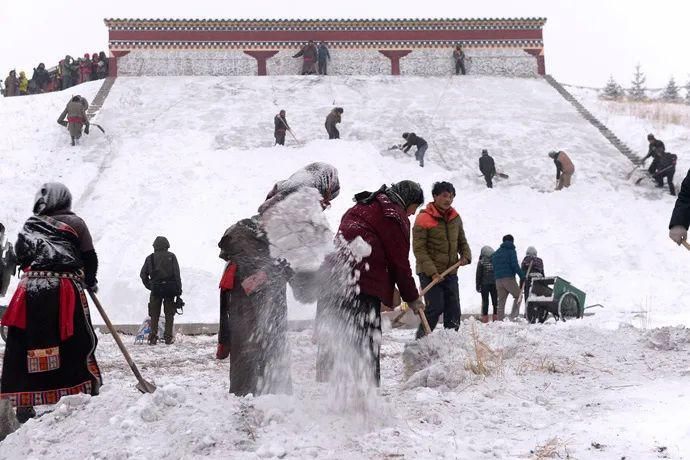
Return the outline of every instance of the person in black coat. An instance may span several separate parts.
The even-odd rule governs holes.
[[[687,240],[687,231],[690,224],[690,169],[682,183],[674,208],[669,225],[669,237],[679,245]]]
[[[420,167],[424,167],[424,159],[425,153],[428,147],[427,142],[423,138],[418,136],[414,133],[409,133],[405,132],[402,136],[406,141],[406,143],[402,145],[402,149],[406,154],[412,146],[416,146],[415,159],[419,161]]]
[[[479,168],[485,179],[488,188],[493,188],[492,180],[496,173],[495,163],[493,158],[491,157],[486,149],[482,149],[482,155],[479,160]]]
[[[664,143],[660,141],[655,141],[655,149],[657,154],[658,162],[657,170],[654,174],[654,178],[657,183],[657,187],[663,187],[664,178],[668,179],[667,180],[670,194],[674,196],[676,195],[675,188],[673,181],[677,159],[677,155],[665,151]]]
[[[280,110],[279,114],[274,117],[274,130],[275,144],[280,145],[284,145],[285,141],[286,133],[290,128],[286,120],[286,114],[285,110]]]
[[[641,161],[641,165],[645,162],[647,158],[652,158],[652,161],[648,169],[649,174],[653,174],[656,172],[658,164],[658,157],[656,153],[656,148],[655,150],[657,140],[654,135],[650,133],[647,137],[649,144],[648,153]]]

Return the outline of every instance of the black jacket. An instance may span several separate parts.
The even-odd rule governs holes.
[[[140,277],[144,285],[147,289],[151,289],[151,282],[168,281],[174,281],[177,288],[177,295],[181,295],[182,291],[180,271],[176,255],[166,249],[159,248],[155,248],[155,251],[146,258],[144,263],[140,272]]]
[[[677,159],[676,155],[669,152],[664,152],[659,158],[659,162],[657,168],[657,174],[666,174],[671,172],[675,172],[675,167]]]
[[[428,145],[424,138],[418,136],[414,133],[409,133],[405,144],[403,144],[402,148],[404,152],[408,152],[413,145],[419,148],[424,145]]]
[[[481,256],[479,260],[477,265],[476,278],[476,288],[478,292],[480,291],[482,286],[496,285],[495,275],[493,265],[490,257]]]
[[[495,164],[494,160],[491,156],[487,154],[488,155],[482,155],[479,160],[479,168],[483,175],[489,175],[493,177],[496,173]]]
[[[688,172],[681,186],[670,221],[669,228],[680,225],[687,229],[690,225],[690,169]]]
[[[289,125],[288,125],[285,117],[280,118],[280,115],[276,115],[274,118],[275,132],[281,131],[285,131],[289,129]]]

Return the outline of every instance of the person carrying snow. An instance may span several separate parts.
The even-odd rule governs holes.
[[[672,214],[669,226],[669,237],[676,243],[680,245],[687,240],[688,227],[690,226],[690,169],[682,183]]]
[[[405,132],[401,135],[407,141],[402,145],[401,149],[406,153],[410,150],[412,146],[416,146],[415,159],[419,161],[420,167],[424,167],[424,159],[425,153],[428,147],[427,141],[421,137],[417,136],[414,132],[410,133]]]
[[[527,305],[527,301],[532,282],[535,278],[542,278],[545,276],[543,260],[537,256],[537,251],[532,245],[526,249],[526,254],[521,263],[521,269],[527,275],[524,284],[524,297],[525,305]],[[524,313],[528,313],[526,309]]]
[[[149,345],[156,345],[158,340],[158,325],[162,305],[165,318],[165,325],[164,338],[165,344],[172,344],[174,340],[173,331],[174,319],[176,312],[176,304],[175,297],[179,297],[182,293],[182,288],[179,265],[175,254],[169,251],[170,244],[165,236],[157,236],[153,243],[154,252],[146,258],[140,272],[140,277],[146,289],[150,290],[150,296],[148,306],[148,313],[151,320],[151,330],[149,336]]]
[[[88,105],[85,99],[78,95],[76,95],[69,102],[57,120],[57,123],[67,127],[71,138],[71,145],[75,146],[78,139],[80,139],[82,134],[82,126],[84,129],[84,133],[89,135],[89,128],[90,126],[86,112]]]
[[[571,184],[571,180],[575,170],[574,164],[566,153],[562,151],[553,151],[549,153],[549,157],[553,159],[557,169],[556,177],[558,182],[555,190],[560,190],[564,188],[568,188]]]
[[[275,145],[284,145],[285,141],[286,133],[290,128],[286,120],[286,111],[281,109],[279,113],[274,118],[274,129]]]
[[[424,303],[415,284],[408,256],[410,248],[410,224],[408,219],[424,201],[423,192],[420,185],[412,181],[405,180],[388,186],[384,185],[374,192],[363,191],[354,196],[355,205],[343,215],[336,239],[336,252],[328,256],[321,271],[326,274],[318,301],[319,319],[317,366],[317,379],[324,381],[332,378],[334,383],[347,385],[354,375],[355,382],[378,387],[380,382],[381,305],[393,306],[396,285],[403,301],[407,302],[413,311],[423,310]]]
[[[429,203],[416,217],[413,229],[413,250],[416,260],[416,269],[422,289],[435,280],[446,270],[460,261],[462,267],[471,263],[471,251],[466,238],[461,217],[452,205],[455,195],[454,185],[447,182],[438,182],[433,184],[432,192],[433,202]],[[459,330],[461,311],[459,296],[457,269],[447,275],[426,293],[425,302],[428,322],[432,332],[436,326],[440,316],[443,315],[444,328]],[[415,337],[420,338],[426,334],[421,324]]]
[[[665,151],[665,144],[661,141],[655,141],[655,151],[657,155],[658,162],[657,169],[653,176],[659,188],[663,187],[664,178],[666,178],[668,183],[669,191],[672,196],[676,196],[675,187],[673,180],[677,159],[677,155]]]
[[[490,257],[494,268],[498,298],[498,321],[503,320],[505,313],[505,307],[509,293],[514,299],[513,305],[510,316],[514,320],[519,314],[519,305],[518,300],[520,293],[520,288],[515,279],[515,275],[519,275],[521,284],[525,278],[525,274],[518,263],[513,235],[504,235],[502,243],[497,251]]]
[[[301,74],[304,75],[311,75],[316,74],[316,64],[318,52],[313,40],[309,40],[307,44],[301,48],[299,52],[292,56],[294,58],[303,57],[303,62]]]
[[[325,122],[325,127],[330,139],[339,139],[340,135],[339,131],[336,126],[336,125],[342,121],[342,114],[344,113],[344,109],[340,107],[334,107],[328,115]]]
[[[489,298],[490,296],[493,309],[492,321],[497,321],[497,291],[494,270],[491,258],[495,251],[489,246],[484,246],[481,250],[480,257],[477,265],[476,278],[476,291],[481,294],[482,301],[481,314],[481,321],[486,324],[489,320],[488,313]]]
[[[0,399],[9,400],[17,409],[17,417],[21,423],[35,416],[34,405],[56,404],[61,397],[83,393],[97,396],[102,382],[101,373],[94,354],[98,342],[91,321],[85,288],[97,291],[97,274],[98,261],[90,232],[85,222],[71,211],[72,196],[68,188],[60,183],[46,183],[39,190],[34,201],[33,214],[25,223],[19,234],[15,248],[17,260],[24,274],[2,319],[2,325],[9,327],[0,380]]]
[[[488,150],[482,149],[482,154],[479,160],[479,168],[485,179],[488,188],[493,188],[492,180],[495,175],[496,177],[496,171],[494,159],[489,155]]]
[[[221,281],[221,318],[217,358],[230,357],[230,392],[238,396],[283,393],[292,393],[292,386],[287,339],[287,284],[289,283],[297,300],[303,303],[315,302],[318,288],[315,273],[322,261],[315,261],[315,268],[302,266],[297,259],[291,260],[292,252],[284,251],[279,258],[272,253],[274,245],[281,246],[281,241],[272,229],[274,220],[283,216],[295,225],[312,226],[309,220],[315,209],[320,214],[339,193],[340,185],[336,168],[326,163],[312,163],[297,171],[286,180],[276,183],[259,209],[259,214],[250,218],[241,220],[227,229],[218,244],[220,251],[219,257],[226,261],[226,269]],[[313,236],[312,241],[318,244],[312,230],[304,228],[303,234]]]

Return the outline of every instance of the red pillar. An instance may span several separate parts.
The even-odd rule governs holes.
[[[532,55],[536,58],[538,67],[538,75],[546,75],[545,66],[545,59],[543,54],[543,50],[539,49],[524,49],[524,51]]]
[[[118,69],[117,62],[119,58],[125,56],[131,52],[127,50],[125,51],[112,51],[112,57],[108,57],[108,77],[117,77]]]
[[[409,54],[413,50],[379,50],[379,52],[390,59],[391,63],[391,75],[400,75],[400,59],[405,56]]]
[[[246,51],[245,49],[244,53],[256,59],[257,61],[257,74],[260,76],[267,76],[267,59],[277,54],[279,51]]]

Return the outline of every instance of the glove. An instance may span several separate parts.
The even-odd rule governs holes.
[[[88,135],[89,133],[89,129],[90,125],[88,124],[85,125],[84,133]]]
[[[425,309],[425,305],[422,297],[420,296],[415,300],[409,303],[408,302],[409,307],[413,310],[413,312],[417,313],[424,310]]]
[[[92,285],[87,286],[89,290],[91,290],[94,294],[98,293],[98,284],[95,280]]]
[[[669,231],[669,236],[676,244],[681,245],[682,242],[687,240],[687,229],[681,225],[674,225]]]

